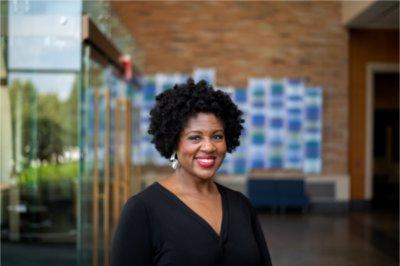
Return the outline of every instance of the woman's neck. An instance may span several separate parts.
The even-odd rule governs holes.
[[[169,177],[165,180],[165,184],[175,191],[175,193],[180,194],[203,195],[209,195],[218,192],[217,188],[212,178],[208,179],[202,179],[186,174],[183,170],[177,169],[174,174]]]

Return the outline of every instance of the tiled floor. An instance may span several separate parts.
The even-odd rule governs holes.
[[[391,213],[352,213],[347,215],[297,214],[274,215],[270,214],[259,214],[259,218],[266,236],[274,266],[309,266],[314,265],[328,266],[332,265],[349,266],[362,266],[375,265],[380,266],[399,265],[399,224],[398,215]]]
[[[76,265],[76,246],[73,244],[63,244],[41,243],[10,243],[4,242],[1,246],[1,266],[71,266]]]
[[[398,265],[399,233],[398,214],[388,213],[355,213],[338,215],[307,214],[270,214],[260,213],[259,218],[265,233],[274,266],[329,266],[333,265],[348,266],[387,266]],[[30,243],[16,244],[4,242],[1,246],[1,266],[10,266],[53,265],[76,265],[76,250],[74,245],[62,245]]]

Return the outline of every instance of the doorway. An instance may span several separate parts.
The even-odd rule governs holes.
[[[393,209],[398,210],[399,206],[399,114],[399,72],[375,72],[373,79],[373,148],[372,156],[373,154],[372,197],[372,207],[375,209]]]

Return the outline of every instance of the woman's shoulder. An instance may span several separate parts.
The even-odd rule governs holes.
[[[252,217],[256,216],[256,211],[249,199],[244,194],[240,192],[219,184],[217,184],[220,190],[225,196],[228,202],[231,209],[236,211],[240,211],[242,213],[243,211]]]
[[[227,198],[231,201],[235,201],[235,203],[244,203],[247,205],[251,205],[249,199],[242,193],[238,191],[232,189],[226,186],[216,183],[220,191],[225,194]]]
[[[157,188],[157,183],[153,183],[153,184],[149,186],[140,192],[130,197],[127,201],[125,205],[128,206],[143,206],[145,207],[155,203],[153,202],[159,198],[159,191]]]

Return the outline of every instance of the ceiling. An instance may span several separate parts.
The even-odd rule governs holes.
[[[347,27],[351,28],[379,29],[399,29],[399,1],[383,1],[379,0],[375,1],[347,23]]]

